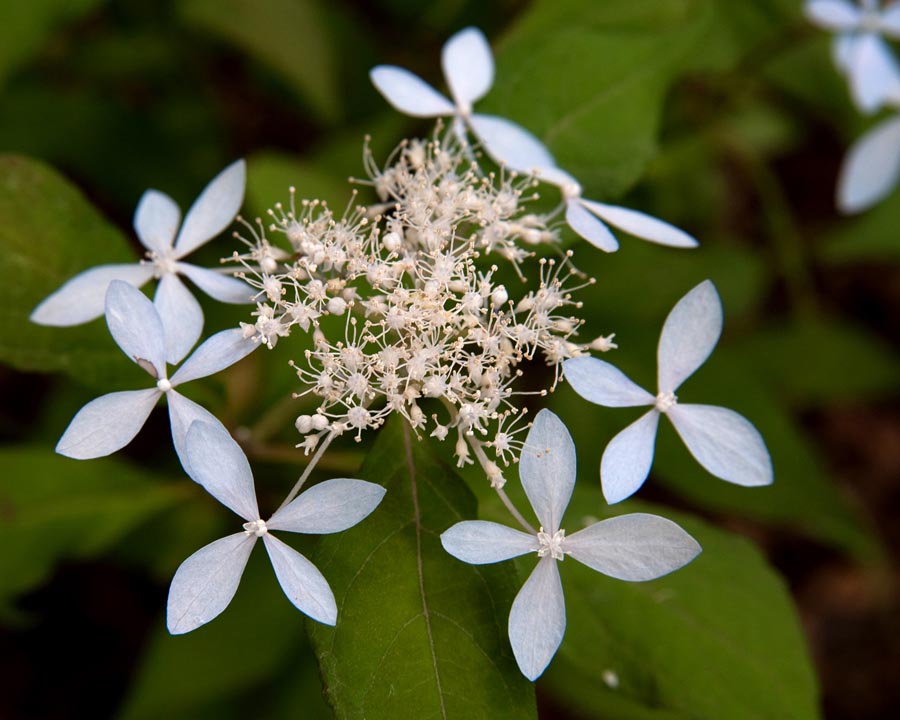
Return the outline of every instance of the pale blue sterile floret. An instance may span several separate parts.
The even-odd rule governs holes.
[[[566,222],[573,231],[596,247],[606,252],[615,252],[619,243],[607,225],[611,225],[633,236],[662,245],[680,248],[692,248],[698,246],[698,241],[686,232],[668,223],[641,212],[622,207],[583,199],[581,186],[573,176],[557,167],[534,167],[526,169],[540,180],[559,187],[566,206]],[[527,168],[514,168],[523,170]]]
[[[813,23],[836,33],[833,46],[834,61],[840,71],[847,77],[854,101],[862,112],[873,113],[886,104],[895,105],[900,101],[900,66],[885,38],[900,38],[900,3],[891,2],[882,6],[879,0],[862,0],[858,4],[847,0],[808,0],[805,7],[807,16]]]
[[[101,396],[84,406],[74,417],[56,447],[57,453],[77,459],[89,459],[108,455],[127,445],[142,428],[152,409],[164,394],[167,398],[173,441],[182,464],[186,466],[184,443],[188,428],[194,420],[200,419],[210,423],[220,424],[216,418],[201,406],[177,392],[175,388],[186,382],[215,374],[245,357],[259,345],[251,339],[247,339],[240,328],[225,330],[210,337],[184,362],[170,379],[166,374],[166,337],[162,321],[156,307],[139,289],[122,280],[112,280],[106,293],[106,319],[112,337],[126,355],[146,371],[154,381],[154,387],[142,390],[116,392]]]
[[[863,0],[858,4],[845,0],[809,0],[806,5],[806,14],[812,22],[836,33],[833,47],[835,64],[847,78],[854,101],[862,112],[871,114],[886,106],[895,111],[893,115],[874,126],[852,145],[842,164],[837,185],[836,202],[838,209],[847,214],[862,212],[879,202],[891,193],[900,179],[900,117],[895,113],[900,107],[900,65],[885,38],[900,39],[900,1],[880,4],[878,0]]]
[[[37,324],[53,326],[80,325],[104,314],[106,292],[111,280],[121,280],[138,288],[154,277],[159,279],[154,301],[166,332],[166,360],[172,364],[179,363],[196,343],[202,334],[204,319],[200,305],[178,276],[183,274],[205,293],[222,302],[240,304],[251,302],[255,291],[235,277],[184,262],[183,258],[222,232],[234,219],[243,201],[246,178],[245,162],[240,159],[227,167],[210,182],[190,208],[179,230],[180,210],[170,197],[156,190],[148,190],[142,197],[135,212],[134,225],[137,236],[147,251],[148,259],[135,264],[103,265],[89,269],[72,278],[35,308],[30,319]]]
[[[354,526],[374,511],[384,497],[385,489],[380,485],[356,479],[332,479],[311,487],[264,521],[260,517],[251,469],[241,449],[222,426],[197,420],[192,424],[186,437],[187,469],[192,478],[220,502],[245,520],[243,530],[210,543],[187,558],[177,570],[170,587],[167,606],[167,627],[172,634],[183,634],[204,625],[225,610],[235,594],[252,550],[261,537],[272,564],[278,581],[292,605],[318,622],[334,626],[337,618],[336,602],[326,579],[308,559],[272,534],[273,530],[309,534],[325,534],[339,532]]]
[[[488,521],[466,521],[455,524],[441,535],[442,545],[452,556],[471,564],[493,563],[532,553],[539,557],[538,563],[515,598],[509,615],[508,632],[514,655],[523,674],[533,681],[543,673],[562,642],[566,625],[565,605],[558,563],[568,556],[603,574],[626,581],[647,581],[667,574],[691,562],[701,551],[699,544],[675,523],[655,515],[636,513],[603,520],[567,536],[561,524],[576,481],[576,459],[574,443],[563,422],[549,410],[541,410],[536,417],[521,454],[519,470],[524,489],[540,524],[540,530],[533,534]]]
[[[380,65],[371,70],[370,77],[376,88],[396,110],[415,117],[451,117],[455,131],[463,144],[467,146],[466,129],[471,130],[488,154],[497,162],[515,168],[551,165],[555,162],[546,147],[526,129],[505,118],[473,112],[473,104],[487,94],[494,81],[494,64],[490,45],[480,29],[469,27],[455,34],[445,44],[442,51],[442,69],[453,100],[447,98],[411,72],[395,66]]]
[[[721,334],[723,313],[720,299],[712,282],[707,280],[693,289],[677,303],[665,321],[658,345],[658,391],[656,397],[636,384],[608,362],[586,356],[571,359],[564,362],[564,375],[575,391],[589,401],[607,407],[653,406],[651,410],[613,438],[605,450],[601,462],[601,479],[604,495],[609,503],[621,502],[638,490],[648,476],[653,460],[656,433],[660,414],[668,416],[689,451],[704,468],[718,478],[743,486],[761,486],[773,483],[771,458],[760,434],[749,421],[737,413],[722,407],[680,403],[674,391],[709,358]]]
[[[850,214],[864,211],[887,197],[894,189],[900,179],[900,115],[896,114],[880,122],[855,141],[846,155],[840,171],[837,188],[837,205],[842,212]]]

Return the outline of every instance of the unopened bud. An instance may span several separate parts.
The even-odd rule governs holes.
[[[400,235],[395,232],[389,232],[382,237],[382,246],[389,252],[395,252],[400,249],[402,242]]]
[[[327,308],[330,313],[338,316],[343,315],[347,307],[347,302],[342,297],[338,296],[330,298],[327,304]]]
[[[602,336],[598,337],[590,343],[590,349],[595,351],[606,352],[611,349],[615,349],[619,346],[612,341],[615,336],[615,332],[606,337]]]

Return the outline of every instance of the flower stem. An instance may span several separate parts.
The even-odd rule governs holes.
[[[504,489],[496,484],[492,481],[492,486],[497,493],[500,499],[518,523],[530,534],[536,534],[536,530],[532,527],[514,505]],[[490,461],[483,449],[482,442],[468,435],[467,439],[472,449],[474,454],[482,468],[490,479],[492,474],[492,470],[496,468],[496,464]]]
[[[300,491],[321,457],[335,436],[335,433],[331,432],[325,438],[318,447],[315,453],[299,479],[285,499],[277,509],[276,512],[282,509],[294,499]]]

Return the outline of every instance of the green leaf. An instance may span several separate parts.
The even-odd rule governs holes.
[[[838,224],[834,228],[829,230],[820,252],[824,260],[835,265],[865,262],[900,262],[900,243],[896,230],[900,213],[900,192],[893,192],[886,200],[859,216]]]
[[[704,552],[688,566],[652,582],[631,583],[609,578],[569,559],[560,568],[566,601],[567,629],[563,644],[540,683],[562,704],[577,710],[580,717],[613,720],[755,720],[763,718],[817,719],[817,686],[798,620],[785,585],[750,542],[681,513],[631,500],[611,508],[604,501],[590,467],[583,466],[564,523],[568,535],[596,520],[633,512],[650,512],[674,520],[699,541]],[[492,498],[482,503],[482,516],[508,524],[508,512]],[[527,507],[518,481],[506,486],[519,508]],[[534,562],[529,557],[519,561],[523,571],[530,572]]]
[[[264,552],[257,550],[251,558],[238,592],[226,611],[212,622],[184,636],[170,636],[162,623],[155,629],[131,690],[119,714],[121,720],[153,720],[164,717],[173,720],[284,717],[299,714],[310,720],[332,717],[322,697],[318,673],[304,630],[303,616],[286,599],[277,582]],[[279,693],[287,688],[302,690],[302,702],[278,712]]]
[[[64,282],[81,271],[100,264],[137,261],[122,234],[107,222],[73,186],[49,167],[37,161],[16,155],[0,155],[0,245],[5,250],[0,257],[0,361],[24,371],[63,372],[86,384],[108,390],[140,377],[142,373],[126,359],[112,340],[102,319],[74,328],[41,327],[30,322],[29,315],[36,305]]]
[[[771,53],[760,68],[763,79],[776,89],[815,111],[827,122],[841,130],[849,142],[868,123],[853,104],[846,79],[834,65],[832,48],[833,34],[807,24],[804,20],[808,37],[793,40],[779,51]]]
[[[418,443],[408,426],[397,420],[383,428],[360,473],[360,477],[384,484],[388,492],[377,512],[349,532],[322,538],[315,560],[335,591],[339,612],[336,629],[315,625],[310,635],[319,658],[329,700],[338,718],[536,718],[533,690],[515,665],[507,637],[507,615],[517,584],[511,566],[469,566],[450,557],[440,545],[439,534],[459,520],[475,517],[475,501],[464,482],[434,458],[427,443]]]
[[[0,448],[0,510],[2,517],[0,524],[0,575],[0,612],[9,613],[9,603],[17,596],[40,585],[61,560],[92,557],[115,548],[120,541],[144,523],[188,497],[191,490],[188,486],[165,483],[121,461],[103,459],[84,462],[65,458],[43,448]]]
[[[102,0],[30,0],[26,2],[7,2],[0,4],[0,86],[4,83],[11,72],[20,64],[41,49],[47,38],[56,28],[86,13],[99,5]]]
[[[709,277],[715,282],[730,313],[738,314],[754,307],[765,289],[765,266],[759,256],[737,245],[711,242],[691,250],[664,248],[619,233],[621,242],[620,250],[608,256],[582,242],[576,249],[575,264],[599,281],[577,293],[591,311],[585,315],[589,325],[586,336],[593,332],[616,332],[624,347],[638,338],[646,336],[654,339],[667,312],[686,291]]]
[[[546,679],[551,688],[578,682],[579,693],[566,693],[566,697],[577,697],[584,704],[610,708],[603,697],[616,696],[617,704],[671,710],[679,717],[694,720],[754,720],[758,718],[790,717],[795,720],[818,718],[816,681],[800,626],[785,585],[749,542],[665,509],[661,513],[679,523],[701,543],[704,552],[690,566],[651,583],[623,583],[602,576],[574,562],[564,575],[568,607],[568,631],[558,658]],[[597,670],[611,669],[619,681],[615,692],[599,682]],[[575,507],[596,507],[603,501],[595,491],[590,502]],[[601,711],[596,717],[622,718],[622,714]]]
[[[233,43],[278,71],[309,103],[312,109],[324,120],[333,120],[339,113],[338,40],[325,18],[329,8],[319,0],[189,0],[180,5],[184,17]]]
[[[851,325],[831,320],[811,319],[761,330],[740,343],[737,353],[744,356],[779,394],[796,405],[813,407],[863,399],[877,399],[891,396],[900,385],[900,363],[890,348],[873,335]]]
[[[549,146],[561,167],[574,174],[595,199],[619,195],[639,178],[655,152],[663,99],[671,81],[683,67],[690,50],[705,31],[709,17],[707,0],[608,0],[601,3],[588,0],[543,0],[533,3],[504,38],[497,52],[497,82],[478,110],[499,114],[525,125]]]
[[[297,159],[282,153],[274,152],[259,152],[248,159],[248,182],[246,204],[252,214],[265,218],[267,210],[280,201],[288,209],[290,196],[289,187],[295,187],[297,199],[319,199],[326,202],[338,216],[351,198],[352,188],[343,177],[315,162]],[[275,244],[287,247],[286,242],[278,242],[284,238],[275,234],[270,238]]]
[[[716,72],[735,71],[746,77],[754,70],[760,59],[766,59],[785,47],[790,48],[796,43],[795,26],[814,32],[801,13],[801,5],[794,0],[759,0],[751,3],[733,2],[712,2],[711,7],[713,15],[707,35],[698,47],[700,51],[694,54],[693,63],[698,69]]]

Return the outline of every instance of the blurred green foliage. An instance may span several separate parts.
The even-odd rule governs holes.
[[[367,69],[376,62],[403,64],[440,87],[439,54],[442,40],[466,24],[478,24],[495,43],[498,81],[480,108],[509,117],[536,132],[596,200],[618,199],[689,229],[703,244],[697,252],[670,251],[624,237],[616,256],[577,245],[577,265],[599,281],[584,293],[589,336],[614,332],[621,348],[609,357],[637,381],[652,384],[655,342],[665,314],[676,300],[705,277],[716,281],[726,309],[726,332],[712,360],[685,387],[686,398],[733,407],[757,424],[774,456],[776,486],[749,491],[710,478],[664,428],[647,491],[682,508],[676,518],[701,540],[706,552],[691,568],[648,585],[628,585],[564,565],[570,628],[559,656],[537,690],[586,718],[816,717],[816,689],[800,630],[781,580],[747,541],[713,525],[749,520],[768,531],[809,537],[858,561],[879,562],[880,540],[799,419],[827,408],[897,399],[897,347],[829,298],[823,275],[897,260],[897,195],[860,218],[838,219],[831,207],[837,157],[863,126],[830,62],[827,38],[804,24],[795,0],[553,0],[478,2],[250,0],[37,0],[0,4],[0,356],[5,395],[0,456],[0,610],[11,629],[32,618],[23,610],[63,563],[93,560],[133,569],[162,590],[180,560],[213,537],[228,515],[181,476],[169,447],[161,408],[123,458],[82,463],[53,456],[52,448],[79,402],[142,377],[110,341],[102,320],[74,330],[35,327],[26,318],[39,300],[84,267],[138,257],[130,225],[136,201],[148,186],[166,191],[185,207],[207,180],[237,155],[249,157],[248,216],[289,200],[288,185],[341,209],[350,199],[347,175],[361,175],[362,136],[369,132],[378,162],[405,133],[427,131],[426,125],[395,115],[367,84]],[[267,570],[252,562],[236,600],[223,617],[185,639],[167,636],[160,617],[147,620],[141,658],[131,658],[131,686],[109,692],[126,718],[279,717],[327,717],[313,647],[321,659],[325,689],[338,717],[357,717],[366,706],[359,683],[384,673],[428,675],[429,658],[420,633],[404,647],[410,662],[373,666],[372,655],[418,601],[408,567],[443,562],[462,595],[476,582],[436,549],[439,520],[430,519],[418,550],[407,526],[393,541],[403,583],[363,577],[378,603],[356,599],[343,627],[313,629],[313,642]],[[301,351],[285,344],[197,387],[195,393],[245,441],[264,496],[278,494],[303,463],[291,424],[305,401],[280,401],[296,388],[287,360]],[[449,619],[438,643],[455,687],[492,718],[534,715],[531,689],[515,671],[503,645],[505,612],[516,588],[510,568],[501,566],[479,593],[498,593],[490,609],[461,597],[447,600],[450,620],[477,628],[478,639],[455,636]],[[394,511],[320,545],[316,553],[340,600],[362,559],[344,551],[357,537],[359,554],[407,516],[400,433],[389,427],[362,473],[393,484]],[[596,473],[603,446],[632,416],[587,405],[564,387],[548,401],[571,427],[579,451],[580,483],[571,514],[604,517]],[[423,457],[430,485],[420,486],[423,504],[475,510],[473,500],[455,477]],[[369,717],[436,701],[413,694],[377,701]],[[360,452],[338,446],[324,471],[355,473]],[[244,310],[217,308],[201,297],[211,328],[232,325]],[[500,707],[503,694],[485,667],[485,651],[517,700]],[[235,249],[227,235],[202,252],[209,263]],[[482,517],[498,510],[475,479]],[[436,604],[452,591],[436,570]],[[605,669],[616,672],[618,687],[603,682]]]

